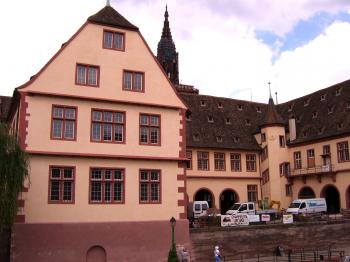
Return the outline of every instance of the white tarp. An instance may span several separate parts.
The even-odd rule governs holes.
[[[249,216],[246,214],[237,214],[235,215],[222,215],[221,218],[221,226],[223,227],[234,226],[249,225]]]

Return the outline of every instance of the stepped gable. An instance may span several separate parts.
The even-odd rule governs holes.
[[[4,122],[6,121],[10,106],[12,97],[4,96],[0,96],[0,122]]]
[[[334,137],[347,134],[350,134],[350,80],[348,80],[343,82],[302,97],[290,101],[276,106],[283,119],[296,118],[296,130],[297,136],[295,140],[289,143],[292,145],[321,139]]]
[[[109,26],[121,28],[136,31],[140,30],[138,28],[132,24],[125,18],[115,10],[115,9],[108,5],[105,6],[105,7],[95,14],[90,17],[86,20],[92,23]]]
[[[256,151],[261,150],[254,137],[258,127],[263,123],[264,117],[267,111],[267,105],[265,104],[239,100],[202,95],[183,93],[179,94],[190,110],[187,114],[186,128],[187,142],[187,147],[208,148],[220,148],[225,149],[248,150]]]

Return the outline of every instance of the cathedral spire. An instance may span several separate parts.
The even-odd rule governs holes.
[[[178,53],[176,52],[176,48],[174,42],[172,38],[169,22],[169,15],[168,10],[166,5],[164,16],[164,21],[162,33],[161,38],[158,44],[157,53],[157,58],[160,63],[165,71],[167,75],[173,84],[177,85],[179,84],[178,63]]]

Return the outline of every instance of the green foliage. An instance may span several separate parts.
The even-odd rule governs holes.
[[[179,261],[176,250],[175,244],[173,242],[172,247],[169,252],[168,258],[168,262],[179,262]]]
[[[16,204],[18,195],[22,190],[24,181],[28,174],[28,159],[26,154],[20,147],[16,136],[9,134],[9,129],[7,125],[0,123],[0,231],[11,228],[15,219],[17,211],[17,206]]]

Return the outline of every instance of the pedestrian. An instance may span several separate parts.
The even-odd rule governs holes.
[[[214,252],[215,262],[221,262],[221,257],[220,253],[219,246],[215,246]]]

